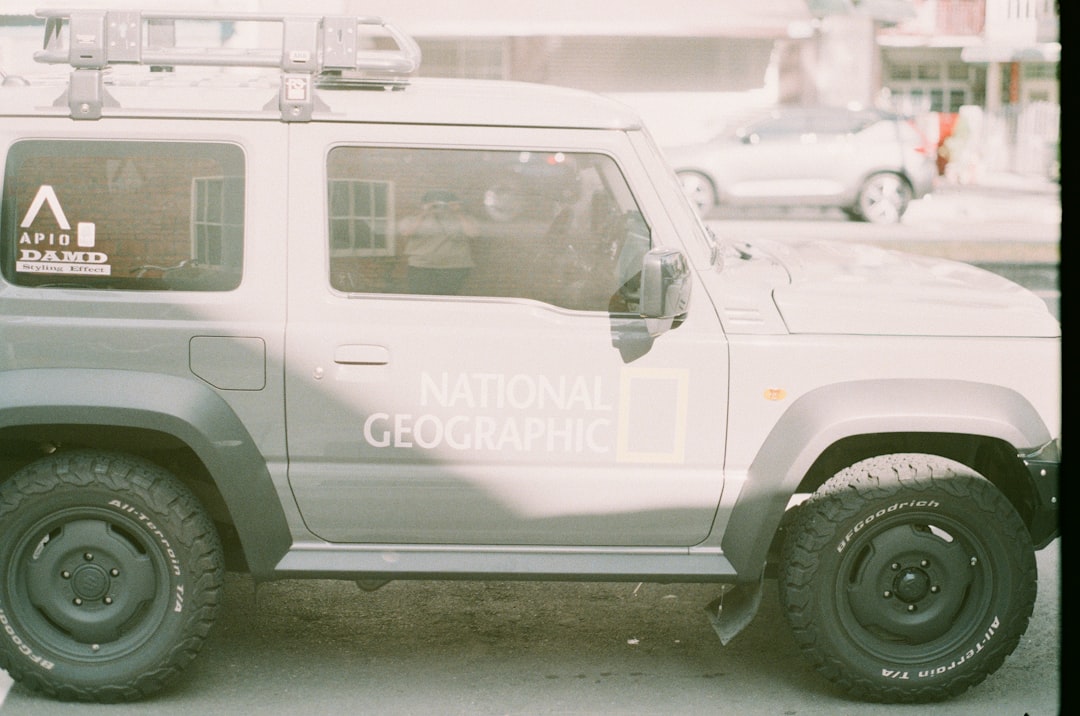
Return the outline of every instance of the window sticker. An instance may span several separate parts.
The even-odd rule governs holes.
[[[53,186],[42,183],[21,222],[17,251],[16,272],[26,273],[111,275],[111,267],[108,263],[108,255],[96,249],[96,226],[94,222],[77,222],[73,236],[72,228]],[[40,221],[43,209],[48,209],[54,222]]]

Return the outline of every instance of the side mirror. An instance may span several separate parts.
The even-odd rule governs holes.
[[[688,309],[691,286],[691,278],[688,260],[680,250],[660,248],[648,251],[644,256],[641,277],[640,310],[650,336],[658,336],[670,329],[675,318],[685,315]]]

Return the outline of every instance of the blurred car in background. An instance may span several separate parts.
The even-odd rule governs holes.
[[[907,119],[875,110],[814,107],[781,107],[738,123],[706,142],[664,149],[685,190],[704,217],[718,206],[805,206],[838,207],[855,218],[875,223],[898,223],[912,200],[929,194],[937,172],[933,148]]]

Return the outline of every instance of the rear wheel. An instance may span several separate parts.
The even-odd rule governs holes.
[[[798,644],[820,672],[851,694],[868,700],[906,702],[941,700],[962,692],[996,670],[1017,645],[1034,607],[1037,574],[1029,533],[1012,506],[991,483],[958,463],[928,455],[893,455],[863,461],[833,477],[801,507],[784,545],[779,582],[781,600]]]
[[[156,691],[193,659],[207,635],[219,605],[223,583],[223,554],[213,525],[192,494],[169,473],[149,462],[105,452],[84,451],[56,454],[26,467],[0,487],[0,615],[7,638],[0,638],[0,664],[15,679],[57,698],[105,702],[137,699]]]
[[[883,224],[898,223],[906,211],[912,195],[911,188],[901,176],[891,173],[880,173],[871,176],[864,183],[859,193],[855,210],[859,217],[870,223]]]

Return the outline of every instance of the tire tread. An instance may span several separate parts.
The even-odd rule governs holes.
[[[58,454],[29,465],[3,484],[0,490],[0,525],[7,515],[17,513],[26,502],[58,491],[96,486],[128,496],[171,521],[176,527],[169,536],[185,547],[185,564],[191,589],[185,593],[185,636],[159,658],[157,668],[138,674],[125,683],[88,686],[56,682],[22,658],[16,658],[8,649],[0,648],[0,666],[15,680],[58,700],[110,703],[138,700],[158,691],[180,674],[196,656],[210,632],[222,600],[224,581],[222,548],[214,525],[191,491],[166,470],[146,460],[100,450],[79,450]]]
[[[956,462],[924,455],[889,455],[863,461],[837,474],[800,507],[783,548],[779,583],[780,599],[798,647],[818,672],[855,698],[872,701],[912,703],[948,699],[983,681],[991,673],[995,671],[1016,647],[1027,626],[1034,605],[1037,571],[1027,529],[995,485]],[[920,687],[895,687],[856,674],[833,651],[825,634],[827,627],[816,618],[814,583],[825,547],[834,541],[842,524],[866,508],[867,501],[892,497],[899,493],[925,493],[931,490],[967,500],[1015,544],[1028,551],[1019,579],[1021,612],[1017,620],[1001,631],[1001,639],[979,663],[979,668],[967,670],[948,680],[936,680]]]

